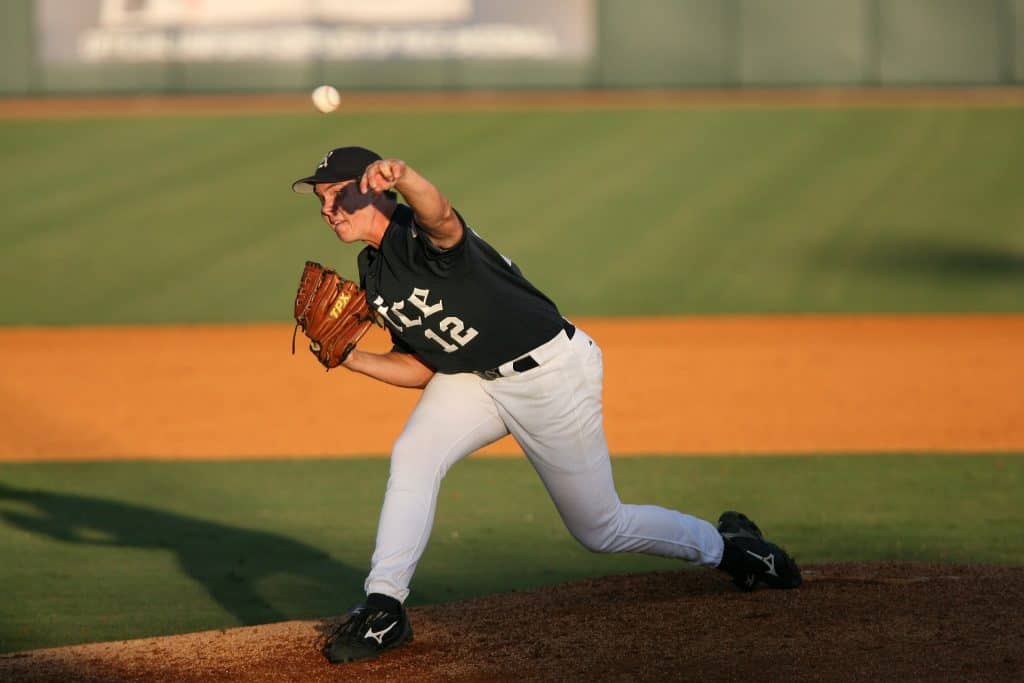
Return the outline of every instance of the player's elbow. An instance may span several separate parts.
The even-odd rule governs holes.
[[[440,228],[444,226],[450,219],[454,217],[454,212],[450,200],[443,196],[438,197],[440,198],[437,214],[435,218],[435,227]]]
[[[424,389],[433,377],[435,373],[429,370],[424,373],[422,373],[411,387],[411,388]]]
[[[428,216],[416,216],[417,223],[429,234],[433,243],[439,248],[446,249],[453,247],[461,241],[464,229],[460,218],[446,198],[442,197],[437,211]]]

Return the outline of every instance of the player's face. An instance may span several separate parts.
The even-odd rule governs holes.
[[[314,186],[314,191],[321,203],[321,216],[340,240],[347,243],[354,242],[364,238],[372,228],[373,214],[371,209],[372,199],[371,193],[363,194],[359,191],[358,180],[348,180],[337,183],[319,183]]]

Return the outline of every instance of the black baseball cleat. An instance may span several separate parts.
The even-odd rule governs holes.
[[[786,551],[765,539],[757,525],[744,514],[733,511],[726,511],[720,516],[717,527],[725,542],[723,557],[719,568],[731,575],[735,585],[743,590],[754,590],[760,581],[772,588],[795,588],[801,585],[802,579],[799,567]]]
[[[393,598],[379,594],[370,594],[364,603],[356,607],[348,613],[348,619],[343,623],[329,636],[322,652],[331,663],[351,662],[373,658],[384,652],[398,647],[412,640],[413,636],[411,625],[403,605]]]

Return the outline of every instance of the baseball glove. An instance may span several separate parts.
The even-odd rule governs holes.
[[[310,350],[328,370],[342,364],[374,321],[365,298],[365,292],[359,288],[358,284],[342,277],[334,270],[325,268],[319,263],[307,261],[302,274],[295,301],[294,310],[296,326],[293,332],[292,353],[295,354],[295,337],[300,327],[310,340]]]

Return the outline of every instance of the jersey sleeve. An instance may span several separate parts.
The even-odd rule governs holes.
[[[393,330],[389,330],[392,342],[392,347],[391,351],[394,352],[406,354],[414,354],[414,350],[405,342],[399,338]]]
[[[433,365],[419,354],[418,354],[407,344],[395,335],[393,329],[391,332],[391,336],[393,344],[391,351],[397,353],[412,355],[421,363],[434,370],[436,370]]]

